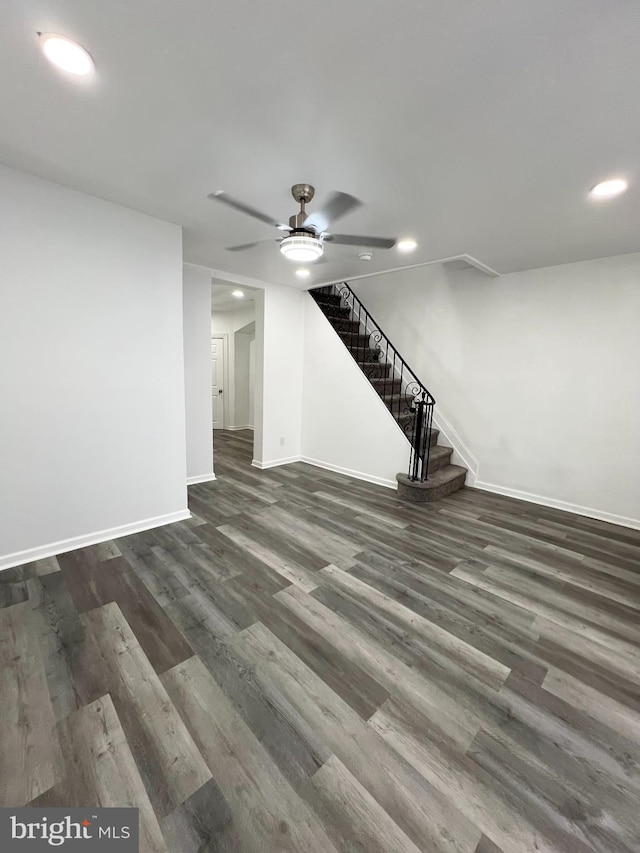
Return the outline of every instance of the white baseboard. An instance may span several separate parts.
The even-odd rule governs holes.
[[[299,460],[311,465],[356,479],[365,481],[377,485],[396,490],[397,488],[397,481],[375,476],[336,465],[308,457],[302,456]]]
[[[251,464],[258,469],[263,470],[286,464],[290,464],[296,462],[302,462],[356,479],[362,480],[377,485],[396,490],[397,488],[397,481],[378,477],[365,473],[304,456],[298,456],[279,460],[275,460],[268,462],[260,462],[254,459]]]
[[[301,456],[296,456],[287,458],[279,459],[266,462],[261,462],[255,459],[252,461],[251,465],[261,470],[264,470],[275,467],[301,461]]]
[[[640,530],[640,520],[618,515],[556,499],[498,485],[476,480],[474,488],[490,492],[579,515],[630,528]]]
[[[199,483],[213,481],[217,479],[214,472],[210,472],[212,473],[190,477],[187,478],[187,485],[193,485]]]
[[[105,530],[63,540],[13,553],[0,557],[0,571],[16,566],[53,556],[80,548],[96,544],[190,518],[192,514],[187,509]]]
[[[250,425],[245,425],[241,426],[232,426],[226,427],[226,430],[231,431],[236,431],[249,430],[253,431],[254,427]]]

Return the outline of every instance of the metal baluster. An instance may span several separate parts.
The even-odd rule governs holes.
[[[398,423],[400,423],[400,414],[402,406],[403,395],[404,377],[404,364],[402,361],[401,365],[400,378],[400,382],[398,400]],[[395,384],[395,374],[392,378],[392,393],[394,393]]]
[[[427,404],[427,417],[425,433],[425,449],[423,453],[423,481],[428,480],[428,469],[430,453],[432,422],[433,414],[433,405],[431,402]]]
[[[414,430],[412,446],[412,466],[409,475],[414,482],[419,479],[421,474],[420,464],[424,410],[424,406],[423,401],[418,401],[415,405]]]
[[[350,340],[352,349],[354,345],[354,330],[352,325],[350,329]],[[356,320],[355,303],[352,308],[352,314],[350,314],[350,319],[355,322]],[[358,323],[359,321],[359,305],[358,307]]]
[[[365,315],[364,326],[363,330],[366,337],[366,342],[370,341],[369,340],[369,318],[368,311],[364,308]],[[373,376],[372,369],[371,367],[367,367],[367,376],[371,379]],[[363,353],[363,363],[368,364],[366,356]]]
[[[395,376],[396,372],[396,354],[394,349],[393,354],[393,362],[391,372],[391,377]],[[394,416],[397,422],[399,423],[398,411]],[[392,399],[390,409],[393,415],[393,397]]]

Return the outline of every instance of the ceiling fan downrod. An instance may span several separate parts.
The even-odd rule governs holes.
[[[304,222],[307,217],[306,208],[306,204],[312,200],[315,194],[315,188],[309,184],[303,183],[298,183],[291,186],[291,193],[296,202],[300,204],[300,211],[289,218],[289,224],[290,228],[296,231],[302,231],[313,234],[316,233],[312,230],[304,227]]]

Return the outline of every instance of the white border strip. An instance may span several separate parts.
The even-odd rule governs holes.
[[[353,478],[395,490],[397,490],[397,481],[371,475],[308,457],[302,456],[300,461],[322,469],[327,470]]]
[[[251,463],[253,467],[263,470],[296,462],[302,462],[313,466],[349,477],[367,482],[395,490],[397,489],[397,482],[350,469],[305,456],[299,456],[285,459],[262,463],[254,459]]]
[[[254,430],[254,426],[246,425],[244,426],[230,426],[225,428],[225,431],[229,431]]]
[[[270,468],[302,461],[301,456],[296,456],[292,457],[265,462],[261,462],[253,458],[251,465],[261,470],[265,470]]]
[[[603,521],[632,529],[640,530],[640,520],[614,514],[531,493],[477,480],[474,485],[476,489],[490,492],[536,504]]]
[[[211,472],[212,473],[201,475],[195,476],[187,478],[187,485],[192,485],[205,482],[214,481],[217,479],[215,473]]]
[[[97,544],[114,539],[190,518],[192,514],[186,509],[180,511],[105,530],[44,545],[0,557],[0,571],[16,566],[75,550],[79,548]]]

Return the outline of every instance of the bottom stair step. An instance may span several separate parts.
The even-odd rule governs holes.
[[[464,486],[467,469],[461,466],[449,465],[430,474],[427,480],[423,482],[410,480],[406,474],[397,474],[396,479],[398,483],[398,496],[413,502],[429,502],[438,500],[456,491]]]

